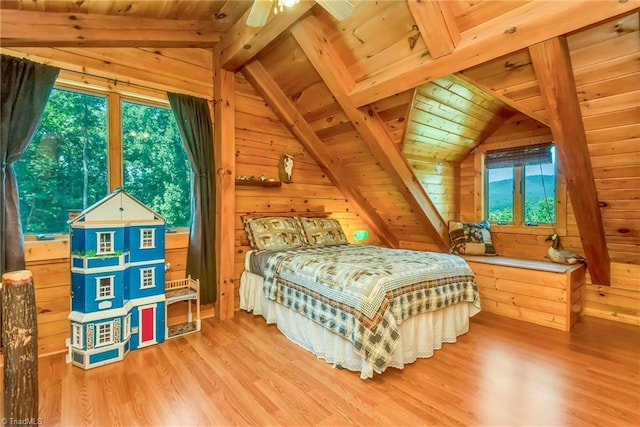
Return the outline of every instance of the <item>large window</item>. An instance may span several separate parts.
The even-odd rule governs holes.
[[[106,80],[104,91],[99,91],[94,86],[90,89],[66,81],[53,90],[39,127],[21,159],[16,164],[19,187],[21,221],[25,234],[48,235],[67,233],[70,211],[81,211],[94,204],[120,186],[165,218],[167,227],[176,228],[188,227],[190,222],[191,196],[191,168],[173,113],[159,92],[157,100],[150,101],[149,91],[145,91],[145,103],[139,103],[135,97],[136,87],[128,88],[126,95],[109,91]]]
[[[122,101],[122,136],[123,144],[124,188],[132,195],[165,217],[167,227],[187,227],[190,221],[191,193],[191,167],[173,113],[169,108],[126,101]]]
[[[536,226],[540,224],[551,224],[556,222],[556,174],[555,147],[550,143],[492,151],[488,151],[485,158],[486,176],[486,204],[488,220],[502,225],[511,224],[515,225]]]
[[[108,193],[107,172],[107,97],[67,90],[54,89],[44,112],[40,125],[22,157],[15,165],[19,183],[20,211],[23,229],[26,234],[66,233],[69,210],[82,210],[100,200]]]

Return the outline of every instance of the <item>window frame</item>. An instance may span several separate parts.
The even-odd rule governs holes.
[[[81,324],[76,323],[72,323],[72,345],[74,348],[81,349],[83,348],[83,325]]]
[[[96,255],[111,255],[115,253],[114,244],[115,231],[110,231],[108,232],[104,231],[102,232],[97,232],[96,235],[97,242],[96,245]],[[110,248],[109,250],[103,250],[102,247],[103,242],[100,240],[104,236],[109,236],[110,238],[109,242]]]
[[[140,229],[140,249],[151,249],[155,248],[155,231],[157,231],[153,228],[142,228],[144,229]],[[152,233],[151,234],[151,236],[147,239],[144,234],[148,232]],[[149,239],[149,244],[145,244],[145,243]]]
[[[100,277],[96,277],[96,301],[100,301],[107,300],[115,298],[114,286],[114,282],[115,276],[102,276]],[[101,289],[103,284],[101,281],[105,279],[109,280],[108,287],[110,291],[108,295],[101,296]]]
[[[556,223],[558,214],[556,208],[556,221],[549,223],[527,223],[525,216],[525,204],[526,200],[525,193],[526,192],[524,179],[526,175],[526,166],[512,166],[513,172],[513,221],[502,224],[499,222],[489,220],[492,225],[509,225],[523,227],[545,227],[550,228]],[[485,200],[484,209],[484,217],[488,219],[489,215],[489,208],[488,204],[489,196],[489,180],[488,173],[489,169],[485,168],[485,179],[484,196]],[[557,162],[555,165],[554,177],[556,188],[558,183],[557,174]],[[553,201],[557,209],[557,190]]]
[[[131,333],[131,313],[129,313],[125,316],[124,320],[123,333],[124,340],[128,339],[130,337]]]
[[[139,86],[120,81],[115,85],[113,79],[91,76],[79,73],[61,73],[54,84],[54,89],[73,91],[84,94],[104,96],[107,100],[107,153],[108,187],[105,196],[109,194],[116,189],[123,186],[123,156],[121,118],[122,111],[121,100],[130,101],[165,108],[171,108],[165,91]],[[179,227],[171,230],[166,228],[165,234],[188,234],[191,227]],[[53,241],[67,241],[70,237],[69,233],[52,233]],[[24,242],[36,242],[38,234],[28,234],[23,237]]]
[[[144,268],[140,269],[140,289],[150,289],[155,287],[156,286],[155,281],[155,267],[150,267],[148,268]],[[146,285],[145,286],[145,281],[150,279],[151,283],[152,284]],[[144,273],[151,273],[150,277],[146,277]]]
[[[106,346],[111,345],[115,342],[114,339],[114,330],[115,330],[113,320],[108,322],[98,323],[95,324],[96,329],[95,338],[95,348],[103,347]],[[102,327],[108,327],[108,331],[106,334],[102,329]],[[104,337],[108,338],[104,341],[101,341]]]
[[[500,224],[491,221],[491,232],[502,233],[539,235],[546,235],[555,232],[561,236],[567,236],[567,200],[566,181],[560,164],[556,159],[556,198],[555,202],[556,214],[556,224],[540,224],[536,225],[514,224]],[[486,152],[519,146],[533,145],[548,142],[548,139],[538,140],[534,138],[524,143],[515,144],[510,142],[495,143],[490,145],[484,144],[478,147],[474,159],[474,167],[475,171],[474,186],[476,190],[474,194],[474,210],[477,222],[487,218],[487,182],[485,160]],[[514,173],[514,187],[521,189],[520,177]],[[523,210],[523,204],[514,205],[514,219],[517,209]],[[522,219],[525,212],[521,212]]]

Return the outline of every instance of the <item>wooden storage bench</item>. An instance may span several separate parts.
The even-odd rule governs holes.
[[[475,274],[481,298],[482,309],[489,312],[569,332],[581,316],[583,304],[583,289],[585,278],[585,266],[581,264],[573,265],[563,265],[541,260],[532,260],[498,256],[494,257],[464,256]]]

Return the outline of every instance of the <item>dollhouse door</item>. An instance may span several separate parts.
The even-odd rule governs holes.
[[[157,307],[153,306],[140,307],[140,342],[139,347],[142,347],[156,343],[156,333],[155,329],[156,323],[156,308]]]

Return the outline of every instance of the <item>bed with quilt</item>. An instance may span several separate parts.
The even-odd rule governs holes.
[[[279,217],[244,218],[245,229],[253,249],[247,253],[240,288],[240,308],[263,316],[268,323],[275,323],[280,331],[294,342],[335,366],[359,372],[363,379],[385,371],[389,367],[401,368],[417,359],[430,357],[445,343],[452,343],[469,330],[469,318],[480,311],[480,300],[473,273],[465,261],[455,255],[349,244],[338,220],[329,218]]]

